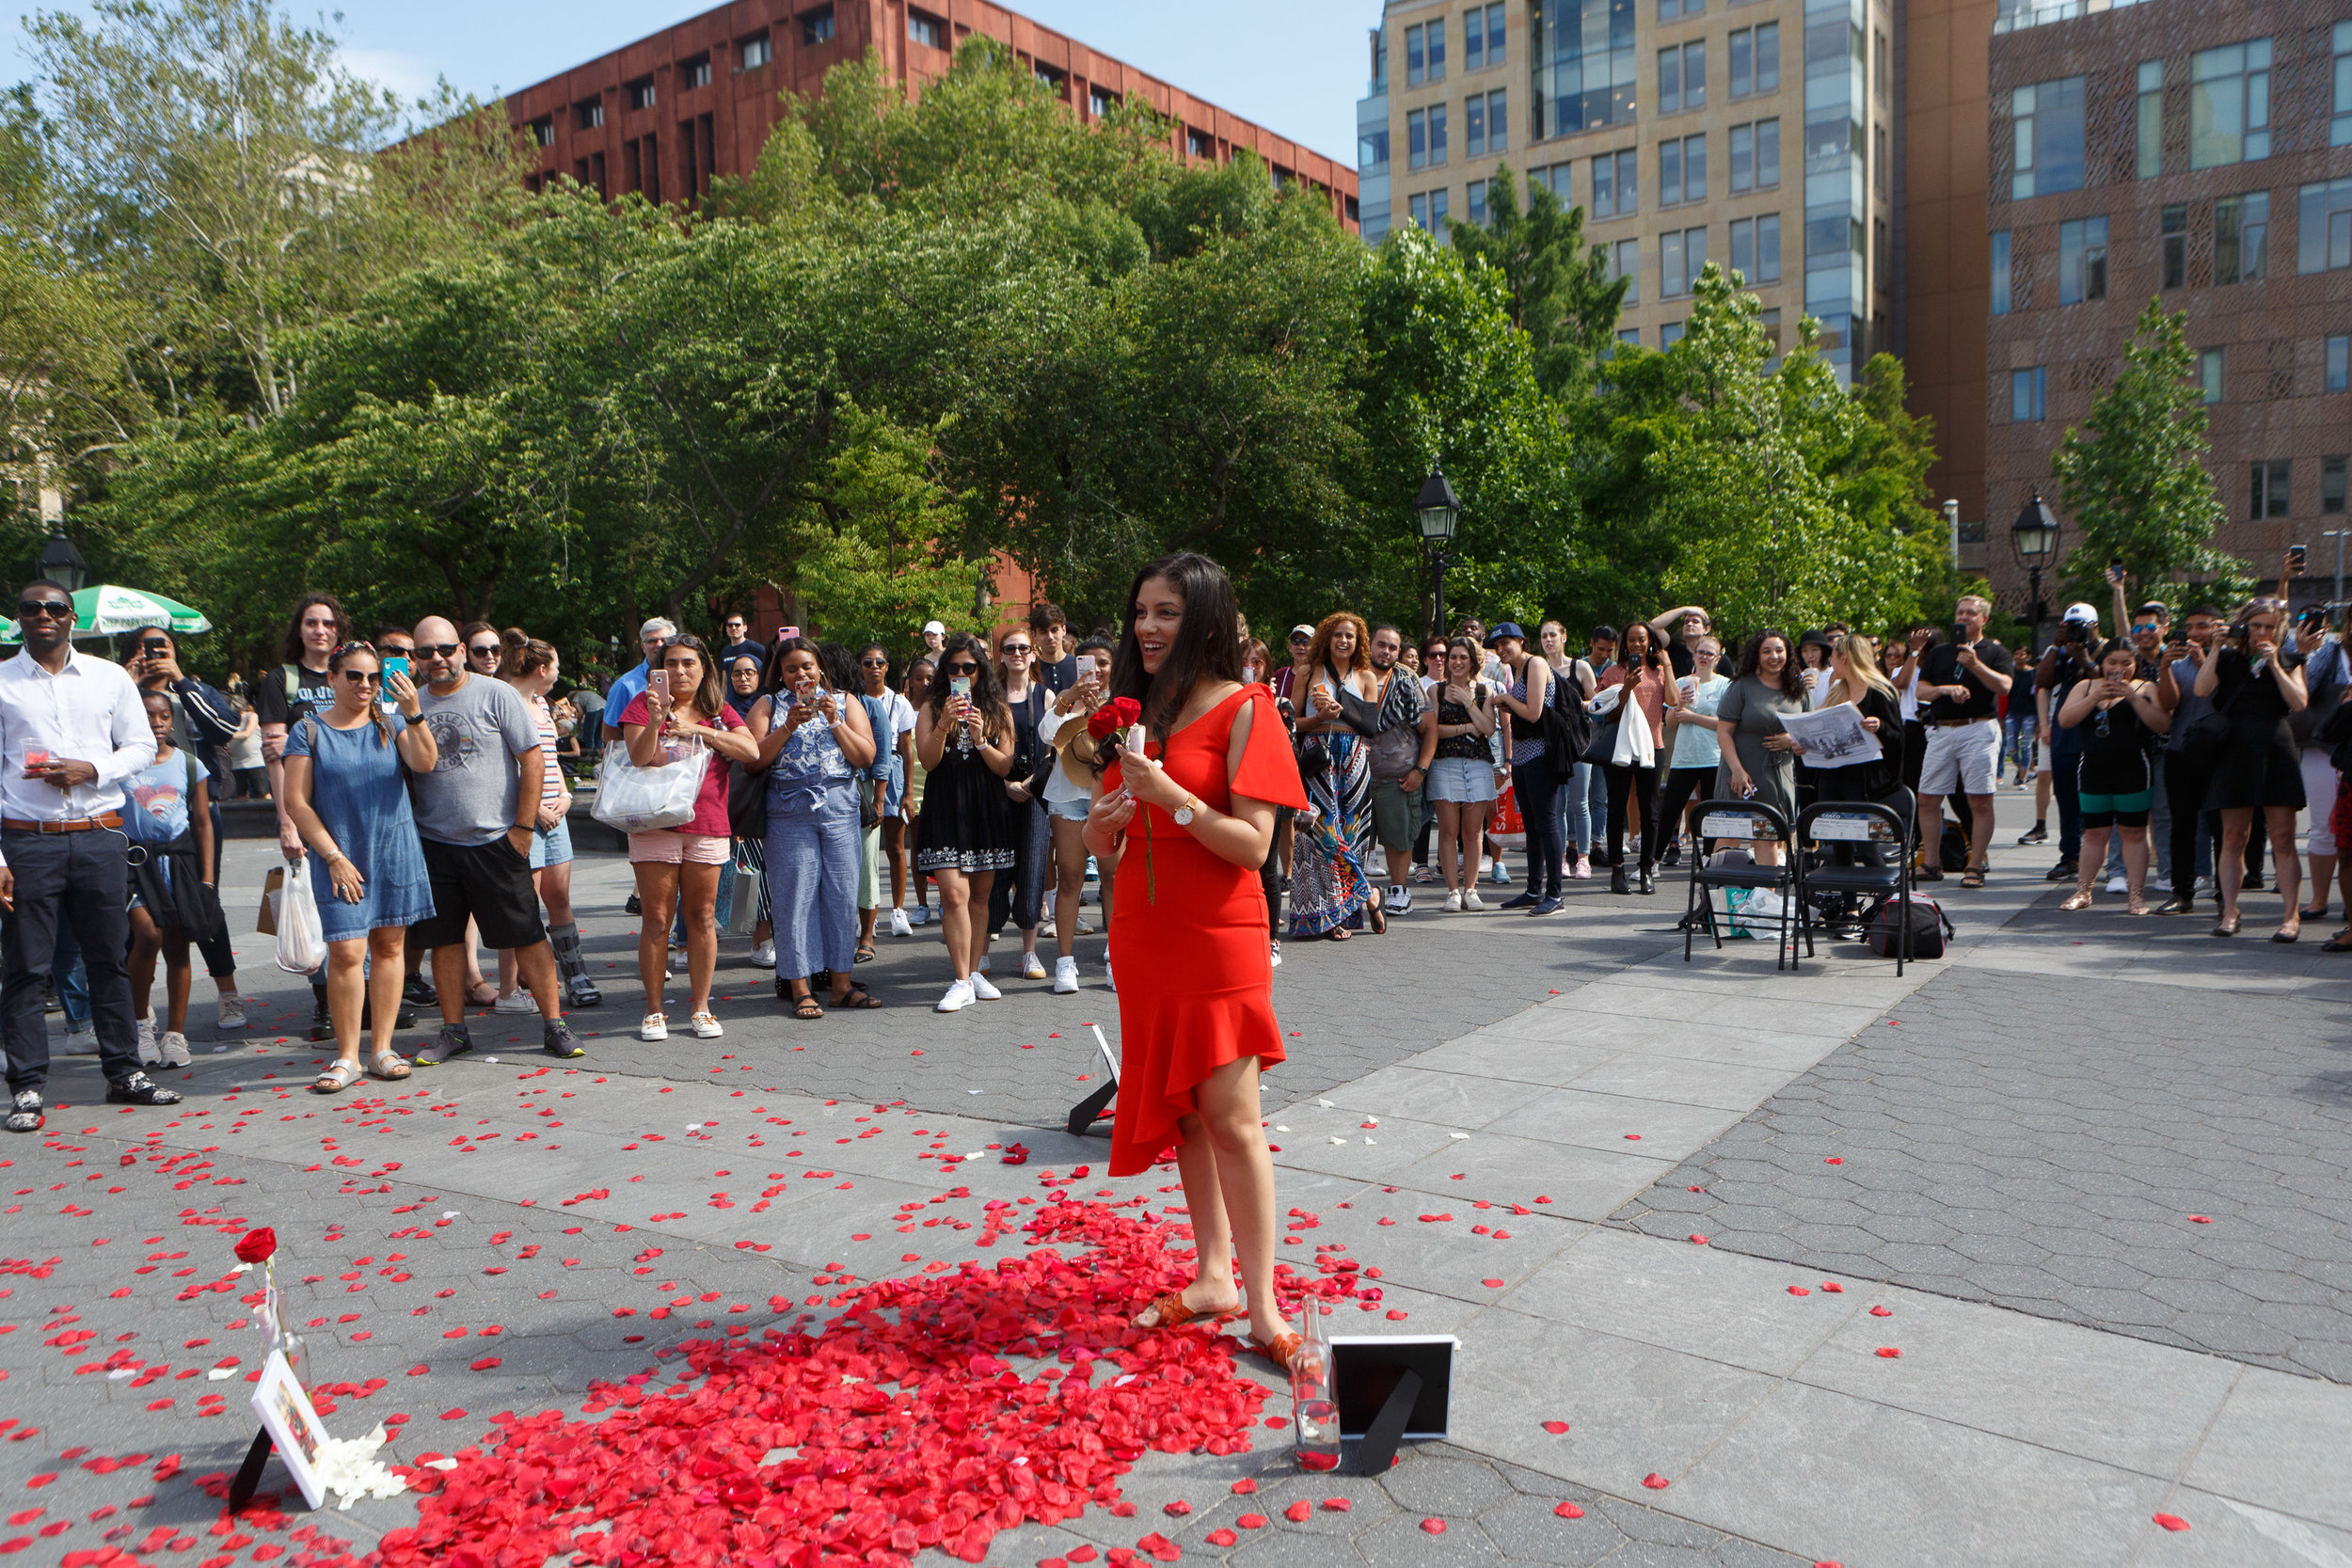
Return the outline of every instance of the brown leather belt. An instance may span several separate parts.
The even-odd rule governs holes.
[[[1967,727],[1985,722],[1994,721],[1993,715],[1979,719],[1938,720],[1927,721],[1927,727]]]
[[[0,828],[8,831],[46,834],[73,832],[102,829],[119,829],[120,817],[119,813],[110,812],[92,818],[57,821],[48,820],[36,821],[0,817]]]

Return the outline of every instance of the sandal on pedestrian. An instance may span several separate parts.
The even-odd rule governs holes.
[[[2091,892],[2086,888],[2078,888],[2075,892],[2068,896],[2059,907],[2062,911],[2076,911],[2090,908],[2094,900]]]
[[[1369,917],[1371,929],[1374,934],[1386,934],[1388,925],[1384,899],[1375,898],[1369,906]]]
[[[1216,1309],[1195,1309],[1185,1302],[1183,1289],[1159,1295],[1132,1320],[1134,1326],[1146,1329],[1177,1327],[1200,1319],[1217,1319],[1238,1310],[1241,1304],[1238,1297],[1232,1307]],[[1145,1314],[1152,1315],[1153,1322],[1147,1323],[1142,1321]]]
[[[873,961],[877,957],[877,950],[870,941],[858,942],[853,955],[853,962],[865,962]]]
[[[2232,915],[2217,923],[2212,929],[2212,936],[2229,938],[2238,935],[2240,922],[2237,916]]]
[[[382,1080],[396,1081],[411,1077],[411,1065],[395,1052],[387,1051],[373,1056],[369,1069],[371,1075]]]
[[[2145,916],[2151,914],[2151,908],[2139,894],[2134,893],[2127,895],[2126,915],[2131,916]]]
[[[1986,884],[1988,866],[1970,866],[1964,870],[1961,879],[1961,886],[1965,889],[1982,889]]]
[[[1302,1336],[1293,1331],[1285,1331],[1279,1334],[1269,1342],[1251,1336],[1250,1343],[1279,1369],[1286,1372],[1290,1371],[1292,1359],[1303,1343]]]
[[[2337,933],[2323,943],[2321,948],[2323,952],[2336,953],[2352,952],[2352,927]]]
[[[833,1006],[854,1010],[881,1008],[884,1005],[862,983],[852,982],[846,991],[833,999]]]
[[[804,1021],[816,1021],[824,1017],[824,1010],[813,992],[794,1000],[792,1015],[795,1019]]]
[[[360,1082],[364,1075],[358,1062],[339,1059],[321,1072],[312,1086],[313,1092],[324,1095],[337,1094]]]
[[[1326,934],[1326,940],[1333,942],[1343,942],[1351,940],[1353,934],[1344,927],[1335,927]]]

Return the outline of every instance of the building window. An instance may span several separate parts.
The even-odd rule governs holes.
[[[1205,132],[1188,127],[1185,131],[1185,150],[1188,156],[1198,159],[1214,160],[1215,146],[1213,137]]]
[[[2298,192],[2298,271],[2304,274],[2352,266],[2352,177],[2326,182],[2303,185]]]
[[[1449,198],[1448,190],[1441,188],[1428,193],[1430,229],[1442,244],[1448,241],[1446,220],[1448,216]]]
[[[1445,23],[1440,21],[1406,28],[1407,85],[1442,81],[1445,75]]]
[[[628,84],[625,89],[630,110],[644,110],[656,105],[656,86],[654,78],[648,76]]]
[[[1032,71],[1035,80],[1057,97],[1067,97],[1067,78],[1065,72],[1056,68],[1041,63],[1033,63]]]
[[[1658,0],[1658,20],[1662,23],[1703,16],[1706,8],[1705,0]]]
[[[1684,338],[1687,323],[1682,321],[1661,324],[1660,330],[1660,346],[1661,350],[1670,348]]]
[[[1448,160],[1447,104],[1440,103],[1431,106],[1427,111],[1429,146],[1428,164],[1432,166],[1443,166]]]
[[[1359,135],[1359,170],[1368,173],[1386,166],[1390,153],[1390,133],[1384,125],[1363,130]],[[1099,104],[1094,111],[1098,117],[1107,111]]]
[[[1410,222],[1416,227],[1426,230],[1428,226],[1426,197],[1422,194],[1413,194],[1408,198],[1408,211]]]
[[[2084,133],[2084,78],[2075,76],[2013,88],[2011,108],[2015,144],[2011,196],[2018,199],[2082,188]]]
[[[2106,298],[2106,289],[2108,219],[2104,216],[2060,223],[2058,303],[2064,305]]]
[[[2142,179],[2155,178],[2161,171],[2162,117],[2161,109],[2162,60],[2151,60],[2140,63],[2137,69],[2137,177]]]
[[[1758,189],[1777,187],[1780,182],[1779,132],[1777,118],[1755,122],[1755,142],[1756,184]]]
[[[947,36],[946,24],[939,18],[910,8],[908,12],[908,35],[910,41],[934,49],[943,49],[946,47],[945,40]]]
[[[1619,344],[1639,345],[1641,339],[1641,330],[1637,327],[1619,329],[1616,335],[1616,341]]]
[[[1882,105],[1891,105],[1891,49],[1887,34],[1881,29],[1875,33],[1873,65],[1875,96]]]
[[[2226,284],[2261,279],[2266,275],[2267,192],[2257,192],[2239,197],[2217,198],[2215,204],[2215,283]]]
[[[1892,162],[1889,150],[1889,133],[1883,122],[1874,126],[1873,163],[1873,183],[1876,194],[1883,198],[1891,198],[1891,177]]]
[[[1414,110],[1407,113],[1408,169],[1418,169],[1425,166],[1427,162],[1426,118],[1425,111]]]
[[[1705,106],[1705,43],[1703,39],[1658,52],[1658,113],[1664,115]]]
[[[1541,0],[1540,7],[1530,5],[1533,96],[1527,120],[1529,139],[1534,141],[1636,120],[1642,55],[1635,46],[1636,0]]]
[[[2192,56],[2190,167],[2202,169],[2269,156],[2269,72],[2272,40],[2261,38],[2242,44],[2199,52]]]
[[[1702,201],[1707,198],[1706,136],[1700,135],[1677,139],[1672,137],[1659,143],[1659,205],[1662,208],[1689,202]]]
[[[1771,308],[1760,311],[1759,325],[1775,358],[1779,356],[1781,346],[1781,326],[1782,311],[1777,308]]]
[[[1670,230],[1661,235],[1661,298],[1680,296],[1689,293],[1693,280],[1706,263],[1708,230],[1703,226],[1683,230]]]
[[[2345,510],[2346,487],[2346,456],[2335,455],[2322,458],[2320,511],[2325,515],[2343,515]]]
[[[601,98],[576,104],[575,109],[575,123],[578,130],[591,130],[604,125],[604,112]]]
[[[1888,223],[1884,218],[1873,219],[1873,237],[1872,279],[1875,290],[1883,293],[1888,292],[1891,276],[1891,230]]]
[[[2335,23],[2332,34],[2332,118],[2330,131],[2330,146],[2352,145],[2352,20]]]
[[[2352,336],[2335,335],[2325,339],[2325,389],[2331,392],[2352,389]]]
[[[1779,57],[1777,22],[1732,31],[1729,36],[1728,93],[1733,99],[1777,92]]]
[[[1089,85],[1089,111],[1091,118],[1100,119],[1107,117],[1119,106],[1120,99],[1117,95],[1098,86]],[[1376,133],[1380,150],[1377,162],[1385,163],[1387,159],[1388,133],[1384,124]]]
[[[2184,286],[2185,278],[2187,209],[2185,203],[2171,203],[2163,207],[2161,214],[2160,288],[2172,289]]]
[[[2010,416],[2012,422],[2039,422],[2046,417],[2046,367],[2036,366],[2029,369],[2010,371]]]
[[[1752,123],[1731,126],[1728,135],[1729,167],[1729,190],[1736,194],[1752,190],[1756,183],[1755,154],[1755,129]]]
[[[1994,315],[2008,314],[2011,308],[2011,236],[2010,230],[1996,230],[1990,234],[1989,313]]]
[[[834,38],[836,29],[833,7],[827,5],[801,16],[801,35],[803,45],[813,47],[827,43]],[[742,69],[752,69],[747,65]]]
[[[1486,108],[1487,146],[1489,153],[1505,151],[1509,148],[1507,94],[1505,90],[1498,89],[1486,95]]]
[[[1505,5],[1494,4],[1482,8],[1472,7],[1464,16],[1464,51],[1466,73],[1503,65],[1506,59],[1504,38]]]
[[[1486,150],[1486,116],[1484,96],[1479,94],[1470,94],[1465,101],[1465,133],[1466,155],[1473,159],[1482,156]]]
[[[1751,285],[1774,282],[1781,277],[1780,252],[1781,218],[1776,213],[1747,219],[1734,220],[1730,226],[1731,267]]]
[[[1637,150],[1629,149],[1597,156],[1591,162],[1590,213],[1596,219],[1629,215],[1638,212]]]
[[[533,145],[542,148],[550,147],[555,143],[556,130],[554,117],[548,116],[531,121],[530,129]]]
[[[681,89],[686,90],[707,87],[711,82],[711,65],[709,55],[704,55],[687,62],[679,67]]]
[[[1469,220],[1471,224],[1482,226],[1487,221],[1486,203],[1487,182],[1482,180],[1470,182],[1467,187],[1466,205]]]
[[[1420,85],[1425,80],[1426,67],[1423,25],[1413,25],[1405,30],[1407,85]]]
[[[2222,403],[2224,390],[2224,350],[2217,348],[2201,351],[2199,357],[2199,380],[2203,403],[2209,405]]]
[[[2259,520],[2267,517],[2283,517],[2289,514],[2291,496],[2291,460],[2256,461],[2249,466],[2249,518]]]
[[[1610,275],[1612,279],[1622,277],[1628,280],[1628,288],[1623,302],[1628,305],[1638,304],[1640,269],[1638,240],[1629,239],[1616,242],[1611,251]]]
[[[1501,67],[1507,62],[1506,37],[1506,5],[1498,3],[1486,7],[1486,62],[1489,68]]]

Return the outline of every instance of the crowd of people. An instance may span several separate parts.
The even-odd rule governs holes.
[[[880,940],[939,929],[946,1014],[998,999],[1015,976],[1072,994],[1087,983],[1077,939],[1102,934],[1121,880],[1155,904],[1170,882],[1153,858],[1106,859],[1093,829],[1131,730],[1170,720],[1120,707],[1119,632],[1079,637],[1051,603],[981,634],[928,622],[904,649],[818,641],[789,628],[763,641],[735,613],[708,641],[660,617],[638,627],[639,665],[614,676],[567,681],[559,651],[523,630],[435,617],[360,639],[332,594],[308,594],[293,610],[278,667],[218,689],[188,675],[167,630],[142,630],[119,666],[71,649],[55,584],[32,583],[18,607],[27,650],[0,674],[0,890],[16,896],[0,999],[10,1043],[11,1128],[39,1125],[47,1049],[30,1047],[44,992],[64,1005],[68,1052],[94,1052],[130,1103],[169,1103],[140,1068],[184,1065],[193,946],[215,981],[220,1028],[245,1026],[217,887],[224,799],[267,798],[290,875],[309,878],[326,940],[311,1033],[338,1052],[314,1086],[325,1094],[467,1054],[469,1007],[540,1018],[544,1051],[579,1056],[566,1011],[601,1006],[572,908],[570,813],[589,769],[684,768],[675,819],[628,833],[645,1041],[668,1038],[670,981],[683,974],[688,1033],[723,1036],[710,1004],[723,928],[744,929],[794,1020],[883,1005],[856,975]],[[2289,620],[2280,601],[2128,609],[2118,585],[2111,638],[2095,605],[2073,604],[2040,655],[2010,651],[1987,634],[1991,605],[1963,596],[1948,627],[1762,629],[1727,642],[1700,605],[1595,628],[1576,654],[1564,624],[1465,621],[1422,641],[1343,610],[1290,629],[1284,659],[1233,615],[1234,674],[1297,768],[1299,800],[1273,800],[1258,877],[1269,967],[1290,943],[1383,934],[1422,896],[1446,912],[1552,913],[1601,871],[1613,895],[1655,895],[1661,871],[1716,848],[1696,835],[1703,801],[1755,800],[1789,821],[1815,800],[1913,801],[1916,878],[1984,886],[2000,784],[2037,793],[2030,844],[2047,842],[2053,797],[2065,911],[2119,895],[2128,914],[2190,914],[2209,895],[2218,937],[2237,933],[2243,898],[2269,875],[2284,905],[2275,942],[2327,915],[2339,875],[2352,917],[2352,856],[2337,857],[2342,706],[2352,661],[2318,610]],[[1843,705],[1877,742],[1876,755],[1837,767],[1809,757],[1784,721]],[[405,1060],[391,1040],[424,1007],[439,1011],[437,1037]],[[2309,905],[2296,818],[2309,810]],[[160,1021],[149,1000],[160,958],[167,981]],[[21,895],[46,889],[40,919]]]

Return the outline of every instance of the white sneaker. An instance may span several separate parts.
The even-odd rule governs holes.
[[[751,960],[755,966],[764,969],[773,969],[776,961],[775,949],[772,940],[761,942],[755,944],[751,953]]]
[[[1461,912],[1464,909],[1464,896],[1461,891],[1449,888],[1443,906],[1443,912]]]
[[[988,978],[985,974],[977,972],[969,979],[970,988],[977,1000],[992,1001],[1001,999],[1002,993]]]
[[[1105,963],[1105,978],[1106,988],[1116,993],[1117,989],[1111,964],[1106,957]]]
[[[1283,961],[1280,943],[1273,941],[1270,944],[1270,967],[1280,967]]]
[[[2106,889],[2111,895],[2128,893],[2128,881],[2126,877],[2119,874],[2109,879]]]
[[[983,954],[977,966],[977,974],[985,974],[991,971],[993,956]]]
[[[219,999],[216,1011],[216,1028],[223,1033],[242,1033],[248,1027],[247,1019],[240,998],[223,996]]]
[[[1075,931],[1077,935],[1089,935],[1096,934],[1096,927],[1081,917],[1076,925]]]
[[[903,907],[891,910],[889,933],[892,937],[900,938],[911,936],[913,930],[907,912]]]
[[[1408,887],[1399,884],[1391,884],[1389,889],[1385,912],[1391,915],[1399,915],[1409,913],[1412,908],[1412,896]]]
[[[689,1022],[696,1038],[706,1039],[721,1037],[723,1034],[723,1027],[715,1016],[707,1011],[692,1014]]]
[[[948,1013],[959,1011],[974,1003],[975,999],[974,990],[968,982],[959,979],[951,983],[933,1009],[938,1012]]]
[[[67,1055],[93,1055],[101,1053],[93,1024],[86,1023],[78,1028],[69,1027],[64,1036],[58,1053]]]
[[[192,1055],[184,1033],[170,1030],[162,1035],[159,1041],[162,1065],[173,1068],[183,1068],[192,1065]]]
[[[666,1019],[662,1013],[658,1012],[644,1016],[639,1031],[639,1039],[649,1042],[658,1042],[666,1040],[668,1037]]]
[[[681,947],[672,946],[668,950],[665,971],[666,974],[674,976],[682,973],[688,968],[689,958],[687,950]]]
[[[529,992],[519,988],[515,991],[499,996],[493,1006],[493,1013],[513,1016],[535,1016],[540,1012],[537,1005]]]
[[[1077,963],[1074,958],[1057,958],[1053,981],[1053,991],[1057,994],[1073,994],[1079,990]]]
[[[2170,879],[2159,876],[2152,876],[2145,884],[2146,892],[2169,894],[2173,890]]]
[[[1025,951],[1023,964],[1023,978],[1037,980],[1047,978],[1047,973],[1041,958],[1035,950]]]
[[[157,1065],[162,1061],[157,1038],[154,1015],[151,1012],[136,1020],[137,1049],[139,1061],[144,1065]]]
[[[1472,885],[1465,888],[1462,892],[1462,907],[1467,911],[1475,911],[1483,909],[1483,902],[1476,887]]]

